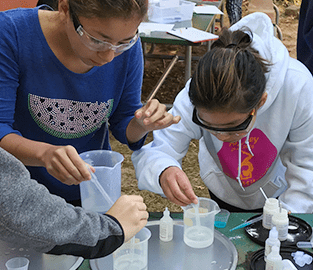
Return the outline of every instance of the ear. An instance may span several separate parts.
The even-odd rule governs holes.
[[[259,102],[258,106],[257,110],[258,109],[264,105],[266,101],[268,96],[267,92],[264,92]]]
[[[66,15],[68,13],[69,9],[68,0],[59,0],[58,7],[58,11]]]

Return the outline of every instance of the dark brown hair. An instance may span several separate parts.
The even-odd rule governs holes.
[[[262,58],[256,50],[251,47],[252,37],[252,32],[246,28],[239,30],[233,32],[227,29],[223,29],[218,40],[213,43],[211,49],[201,58],[193,75],[191,80],[189,94],[191,101],[194,106],[214,111],[222,111],[244,113],[248,112],[257,106],[264,92],[266,83],[265,74],[268,70],[270,63]]]
[[[71,7],[77,16],[82,16],[88,18],[98,17],[101,18],[110,18],[115,17],[113,18],[121,17],[127,19],[136,16],[139,18],[143,18],[146,16],[148,7],[148,0],[68,0]]]
[[[135,16],[139,18],[143,18],[146,16],[148,8],[148,0],[68,0],[72,10],[74,11],[77,16],[82,16],[88,18],[92,18],[96,17],[103,18],[113,18],[121,17],[126,19]],[[50,6],[56,11],[58,7],[59,0],[38,0],[37,6],[42,4],[46,4]]]

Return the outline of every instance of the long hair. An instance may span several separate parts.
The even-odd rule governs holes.
[[[262,58],[256,50],[251,47],[252,39],[252,32],[247,28],[242,30],[232,31],[225,29],[221,32],[219,39],[212,44],[211,50],[204,55],[200,60],[192,77],[189,92],[189,96],[193,105],[199,107],[214,111],[235,111],[239,113],[245,113],[250,111],[257,106],[264,92],[266,84],[265,74],[270,66],[269,62]]]

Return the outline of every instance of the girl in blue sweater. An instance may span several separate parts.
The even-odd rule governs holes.
[[[108,134],[108,128],[117,140],[127,145],[133,150],[137,150],[143,145],[146,134],[150,131],[168,126],[179,121],[179,117],[174,117],[166,112],[166,108],[154,99],[142,108],[140,97],[143,73],[143,56],[137,28],[147,13],[148,0],[83,0],[59,0],[57,9],[53,11],[47,6],[40,6],[33,9],[18,9],[5,11],[0,13],[0,96],[0,146],[22,161],[28,167],[32,177],[47,187],[51,193],[61,196],[69,202],[79,201],[80,197],[78,183],[92,178],[83,161],[79,156],[81,152],[98,149],[110,149]]]

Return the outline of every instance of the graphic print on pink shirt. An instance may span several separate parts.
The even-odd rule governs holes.
[[[254,156],[253,157],[245,143],[246,137],[241,140],[241,172],[240,177],[243,187],[247,187],[251,185],[263,177],[266,173],[274,161],[277,155],[277,149],[260,129],[253,129],[250,134],[249,139],[249,144],[252,152]],[[224,142],[222,148],[217,154],[223,169],[224,173],[231,178],[237,181],[236,178],[238,174],[239,155],[239,142],[232,143],[228,143]]]

